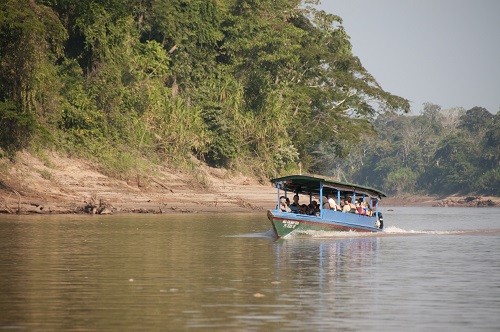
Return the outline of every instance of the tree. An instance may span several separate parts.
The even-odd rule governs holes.
[[[493,115],[484,108],[480,107],[473,107],[472,109],[468,110],[465,114],[460,117],[460,128],[467,130],[470,134],[474,135],[478,135],[482,137],[485,133],[485,130],[490,122],[493,121]]]
[[[418,174],[407,167],[403,167],[396,170],[388,174],[383,187],[391,188],[391,192],[393,192],[396,194],[409,193],[413,193],[415,189],[415,186]]]
[[[67,35],[56,14],[48,7],[36,4],[33,0],[7,0],[0,3],[0,122],[5,131],[1,143],[8,150],[21,148],[29,143],[31,137],[35,132],[37,122],[51,122],[53,114],[58,112],[58,105],[59,95],[56,74],[55,63],[62,54],[63,43]]]

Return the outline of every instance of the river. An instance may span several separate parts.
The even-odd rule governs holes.
[[[385,232],[378,234],[323,232],[301,234],[274,242],[265,212],[253,214],[202,214],[89,216],[78,215],[0,216],[0,330],[114,330],[285,331],[328,331],[332,330],[407,331],[451,330],[456,331],[498,331],[500,327],[500,208],[384,208]]]

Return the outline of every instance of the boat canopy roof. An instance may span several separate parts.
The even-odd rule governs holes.
[[[372,197],[388,197],[382,192],[373,188],[350,183],[342,182],[333,180],[326,177],[306,175],[290,175],[269,180],[282,190],[305,194],[320,194],[320,183],[323,183],[323,196],[331,196],[336,195],[339,190],[343,195],[362,194]]]

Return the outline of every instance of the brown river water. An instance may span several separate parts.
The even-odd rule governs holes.
[[[0,330],[73,331],[127,330],[198,331],[319,331],[342,330],[396,331],[407,330],[499,331],[500,324],[500,209],[448,208],[395,208],[383,209],[386,228],[382,234],[322,232],[299,234],[275,242],[265,213],[245,214],[135,215],[97,216],[68,215],[50,216],[0,216]]]

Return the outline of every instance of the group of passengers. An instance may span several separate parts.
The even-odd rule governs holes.
[[[289,212],[301,214],[315,215],[319,215],[320,209],[318,202],[314,200],[308,205],[304,204],[299,204],[299,196],[295,195],[293,198],[293,203],[290,203],[289,197],[281,196],[280,199],[280,208],[282,212]]]
[[[363,198],[358,198],[353,204],[351,196],[340,200],[340,205],[332,198],[323,197],[323,210],[330,210],[339,211],[347,213],[353,213],[361,215],[372,216],[374,213],[368,202],[364,202]],[[283,212],[291,212],[300,214],[315,215],[320,215],[320,208],[318,202],[314,199],[309,205],[303,204],[299,204],[299,197],[296,193],[293,197],[293,203],[290,203],[289,198],[281,195],[279,207]]]
[[[372,216],[374,212],[368,203],[368,202],[364,201],[363,198],[358,198],[355,202],[357,203],[353,204],[351,199],[353,198],[349,197],[342,201],[341,199],[341,204],[342,206],[340,207],[342,212],[349,212],[361,215]]]

